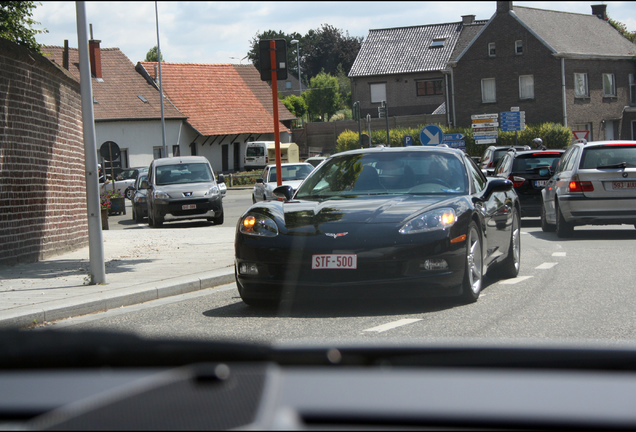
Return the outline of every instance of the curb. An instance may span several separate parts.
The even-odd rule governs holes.
[[[0,312],[0,329],[10,329],[23,328],[38,324],[105,311],[112,309],[139,304],[158,299],[210,288],[234,282],[234,269],[232,268],[211,271],[190,276],[151,282],[112,290],[107,293],[92,294],[77,300],[63,300],[53,301],[44,307],[23,306],[6,311]]]

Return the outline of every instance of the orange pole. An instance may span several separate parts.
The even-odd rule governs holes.
[[[273,105],[274,126],[275,142],[276,168],[277,186],[282,186],[282,173],[281,166],[280,145],[279,120],[278,106],[277,83],[277,73],[276,52],[275,41],[270,39],[270,52],[271,74],[272,85]]]

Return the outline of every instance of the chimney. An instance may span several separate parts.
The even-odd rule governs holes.
[[[69,70],[69,44],[68,40],[64,40],[63,60],[63,68],[67,70]]]
[[[598,18],[603,20],[607,20],[606,9],[607,5],[605,4],[599,4],[597,5],[591,5],[592,10],[592,14],[597,16]]]
[[[498,1],[496,2],[497,6],[496,13],[499,14],[506,14],[510,11],[513,10],[513,6],[512,1]]]
[[[465,25],[473,24],[475,20],[475,15],[463,15],[462,18],[462,24]]]
[[[100,79],[102,78],[101,61],[101,53],[100,46],[101,40],[97,40],[91,39],[89,42],[89,52],[91,71],[93,76]]]

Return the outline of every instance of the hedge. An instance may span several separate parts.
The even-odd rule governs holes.
[[[556,123],[543,123],[535,125],[526,125],[525,130],[517,132],[499,132],[496,144],[488,144],[500,146],[525,145],[533,146],[532,139],[541,138],[546,147],[555,149],[567,147],[574,139],[571,129]],[[475,144],[472,128],[449,128],[438,124],[444,134],[455,134],[460,133],[465,135],[466,151],[470,156],[481,156],[488,145]],[[412,137],[415,145],[420,145],[420,132],[425,125],[414,128],[398,128],[389,130],[390,147],[402,147],[406,136]],[[347,129],[339,135],[337,139],[336,152],[360,148],[358,133]],[[386,145],[386,130],[371,131],[371,145]]]

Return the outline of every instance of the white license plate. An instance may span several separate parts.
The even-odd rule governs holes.
[[[321,254],[319,255],[312,255],[312,269],[357,269],[357,254]]]
[[[534,181],[534,186],[537,187],[545,187],[546,183],[547,185],[547,180],[541,180],[537,181]]]
[[[182,205],[182,210],[191,210],[196,209],[196,204],[192,204],[188,205]]]
[[[612,188],[613,190],[632,189],[636,189],[636,181],[615,181],[613,182],[612,183]]]

